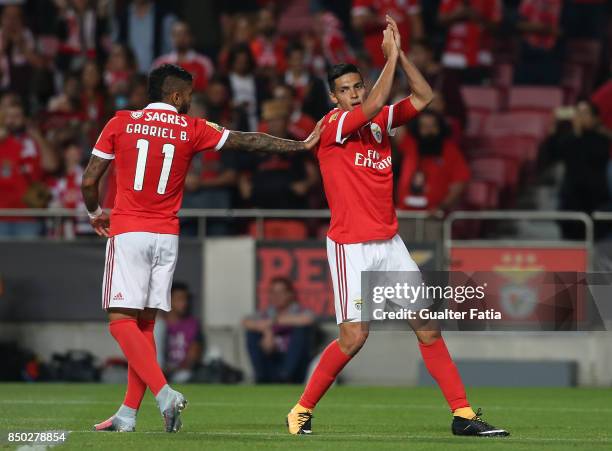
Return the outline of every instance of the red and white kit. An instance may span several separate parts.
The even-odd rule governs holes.
[[[391,151],[389,136],[394,134],[394,128],[404,124],[418,113],[407,98],[396,104],[385,108],[369,122],[360,107],[349,112],[338,109],[332,110],[325,116],[319,146],[315,151],[318,159],[331,214],[331,222],[327,239],[327,252],[333,284],[337,323],[361,321],[361,271],[419,271],[397,232],[397,221],[393,199],[393,181]]]
[[[192,158],[196,152],[208,149],[219,150],[224,144],[229,132],[216,124],[199,119],[179,114],[175,108],[165,103],[154,103],[139,111],[119,111],[106,125],[99,138],[92,153],[97,157],[115,160],[117,192],[114,207],[111,214],[110,238],[107,243],[103,291],[103,308],[121,307],[134,309],[155,308],[170,311],[170,290],[178,253],[178,241],[179,225],[177,214],[182,202],[184,181]]]

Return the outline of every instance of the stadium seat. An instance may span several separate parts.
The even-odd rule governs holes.
[[[495,185],[481,180],[474,180],[469,182],[464,193],[463,204],[463,208],[481,210],[489,209],[493,209],[497,208],[498,200],[498,190]]]
[[[275,240],[305,240],[308,236],[307,226],[301,221],[293,220],[283,220],[269,219],[264,221],[264,239]],[[256,222],[252,222],[249,227],[249,233],[252,237],[257,238],[257,226]]]
[[[503,158],[491,157],[485,157],[481,158],[477,158],[470,162],[470,166],[472,173],[472,179],[493,183],[500,189],[507,186],[507,177],[506,172],[507,166],[506,162]]]
[[[465,136],[469,138],[473,137],[477,137],[481,135],[483,128],[485,120],[490,113],[474,110],[469,110],[467,114],[467,124],[465,132]]]
[[[494,112],[499,111],[501,106],[501,99],[499,90],[493,87],[463,86],[461,92],[465,103],[469,111]]]
[[[520,163],[536,161],[538,152],[539,139],[530,137],[514,136],[495,136],[486,138],[480,141],[480,147],[474,154],[479,155],[496,156],[514,159]]]
[[[499,113],[488,116],[483,127],[483,137],[515,136],[528,137],[537,139],[541,139],[545,137],[552,121],[552,113],[538,112],[511,112],[507,113]]]
[[[508,103],[509,110],[514,111],[539,111],[550,112],[563,104],[563,92],[561,88],[555,86],[543,87],[520,86],[511,88],[509,92]]]

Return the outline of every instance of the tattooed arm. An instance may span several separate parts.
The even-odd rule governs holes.
[[[317,144],[320,138],[321,120],[313,131],[305,141],[296,141],[279,138],[263,133],[230,131],[226,141],[220,150],[235,150],[250,151],[254,152],[258,151],[278,153],[283,153],[312,150]]]
[[[87,208],[91,224],[98,235],[103,236],[109,236],[110,219],[107,213],[103,212],[99,205],[99,183],[101,178],[107,169],[112,160],[102,158],[92,155],[82,178],[81,189],[84,201]]]

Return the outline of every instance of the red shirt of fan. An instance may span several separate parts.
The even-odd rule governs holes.
[[[170,105],[162,103],[154,103],[139,111],[119,111],[108,123],[102,132],[92,153],[100,158],[115,159],[116,183],[116,196],[111,215],[111,227],[110,232],[112,236],[128,232],[147,232],[169,234],[179,234],[179,225],[177,214],[182,202],[184,181],[194,154],[205,149],[219,150],[224,144],[229,132],[216,124],[177,113],[176,109]]]
[[[442,56],[442,62],[444,66],[454,68],[461,68],[481,66],[489,66],[493,63],[491,54],[492,38],[490,33],[485,30],[484,26],[474,21],[460,21],[450,25],[447,32],[445,50]],[[497,23],[502,20],[502,0],[442,0],[439,7],[439,14],[445,14],[455,12],[466,4],[475,10],[483,17],[489,21]]]
[[[411,31],[410,16],[415,15],[420,13],[420,4],[419,0],[353,0],[351,13],[353,16],[371,13],[374,13],[380,19],[380,24],[364,30],[363,44],[369,55],[371,56],[373,65],[378,68],[382,68],[386,61],[382,52],[381,46],[382,40],[382,31],[386,28],[385,19],[385,15],[390,15],[396,20],[402,41],[402,45],[406,48],[410,48]]]
[[[394,121],[394,109],[397,105],[385,107],[368,123],[360,107],[349,112],[338,109],[332,110],[325,116],[319,144],[315,151],[319,164],[325,191],[331,213],[331,220],[328,236],[337,243],[347,244],[390,239],[397,233],[397,219],[394,206],[391,149],[389,138],[395,128],[417,113],[409,99],[402,101],[404,111],[401,123]]]

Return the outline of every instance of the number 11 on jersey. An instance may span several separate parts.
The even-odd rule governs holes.
[[[139,139],[137,142],[138,155],[134,183],[134,191],[142,191],[147,158],[148,157],[149,141],[145,139]],[[173,159],[175,147],[173,144],[164,144],[162,147],[162,153],[165,154],[157,190],[157,194],[165,194],[167,184]]]

